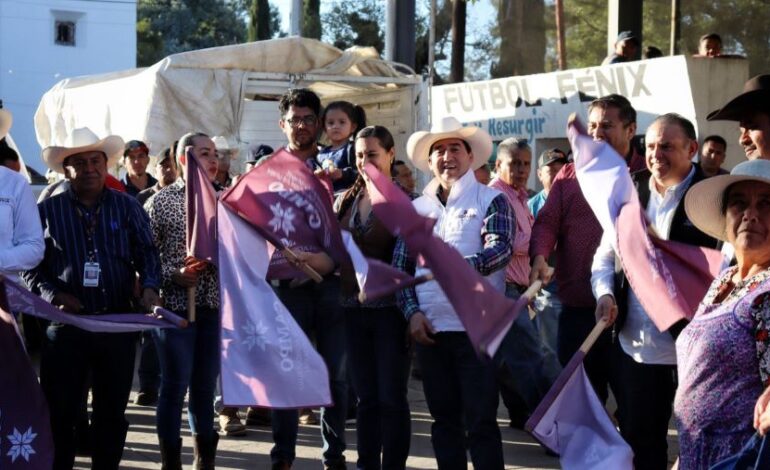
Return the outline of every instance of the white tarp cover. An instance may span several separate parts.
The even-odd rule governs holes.
[[[68,133],[78,127],[88,127],[101,137],[113,134],[128,140],[139,139],[147,143],[152,152],[158,152],[188,131],[201,131],[213,135],[237,135],[244,75],[254,71],[290,74],[312,74],[336,76],[405,77],[387,62],[380,59],[375,49],[358,47],[343,51],[316,40],[293,37],[181,53],[170,56],[150,67],[95,76],[79,77],[62,80],[45,93],[35,114],[36,137],[41,148],[63,144]]]

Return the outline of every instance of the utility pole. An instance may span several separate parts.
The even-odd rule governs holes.
[[[670,55],[674,56],[679,53],[680,29],[681,12],[680,7],[680,0],[671,0],[671,27],[670,50]]]
[[[630,31],[634,33],[639,40],[641,46],[643,43],[642,30],[643,8],[643,0],[608,0],[608,35],[607,40],[608,54],[614,53],[615,42],[619,33],[623,31]]]
[[[303,0],[292,0],[291,6],[290,19],[290,27],[289,36],[302,36],[302,28],[303,20],[302,22],[303,10]]]
[[[450,82],[457,83],[464,81],[464,62],[465,48],[466,26],[466,0],[453,0],[452,30],[452,46],[450,74]]]
[[[567,67],[565,42],[564,33],[563,0],[555,0],[555,17],[557,40],[557,57],[559,70],[566,70]]]
[[[385,50],[385,59],[404,64],[413,69],[415,66],[416,42],[415,23],[415,0],[388,0],[386,7],[386,27]]]

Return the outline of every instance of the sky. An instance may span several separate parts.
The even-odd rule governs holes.
[[[473,37],[473,32],[482,28],[493,19],[496,11],[490,2],[493,0],[478,0],[468,4],[467,11],[467,21],[466,30],[469,36],[470,41]],[[282,30],[289,32],[289,26],[290,12],[292,0],[270,0],[271,4],[276,5],[280,11],[282,23]],[[321,0],[321,13],[323,14],[332,2],[328,0]],[[426,3],[425,0],[416,0],[418,5],[418,13],[421,4]],[[439,3],[443,0],[436,0]],[[383,2],[386,0],[378,0]]]

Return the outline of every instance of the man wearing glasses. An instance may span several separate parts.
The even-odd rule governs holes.
[[[276,279],[270,280],[277,295],[306,334],[313,339],[329,370],[331,393],[334,406],[322,408],[321,421],[321,431],[324,444],[323,462],[326,469],[345,469],[345,424],[348,390],[346,367],[344,315],[338,301],[339,291],[339,277],[333,273],[328,273],[321,283],[307,282],[297,287],[290,287],[291,279]],[[292,89],[283,95],[279,103],[280,118],[279,125],[288,140],[287,150],[305,163],[312,172],[320,167],[315,158],[318,152],[317,138],[319,133],[321,104],[319,97],[309,89]],[[273,469],[289,469],[293,463],[298,432],[298,410],[273,410],[272,420],[274,444],[271,455]]]

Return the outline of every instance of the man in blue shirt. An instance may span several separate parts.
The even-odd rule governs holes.
[[[87,128],[73,130],[64,147],[49,147],[43,150],[43,160],[53,170],[66,175],[70,183],[66,190],[43,201],[38,205],[46,247],[43,261],[36,267],[22,274],[29,287],[47,301],[67,312],[80,315],[94,315],[144,310],[160,304],[159,296],[160,264],[157,250],[153,244],[147,215],[133,197],[104,187],[107,168],[118,160],[123,149],[123,140],[115,135],[100,139]],[[92,429],[93,433],[93,468],[117,470],[122,455],[128,424],[125,418],[125,410],[132,385],[136,335],[131,333],[94,333],[54,322],[48,327],[42,352],[40,369],[41,383],[49,405],[55,448],[54,470],[72,469],[75,455],[74,428],[87,378],[90,374],[93,393]],[[133,291],[136,272],[140,275],[141,299],[136,299]]]

